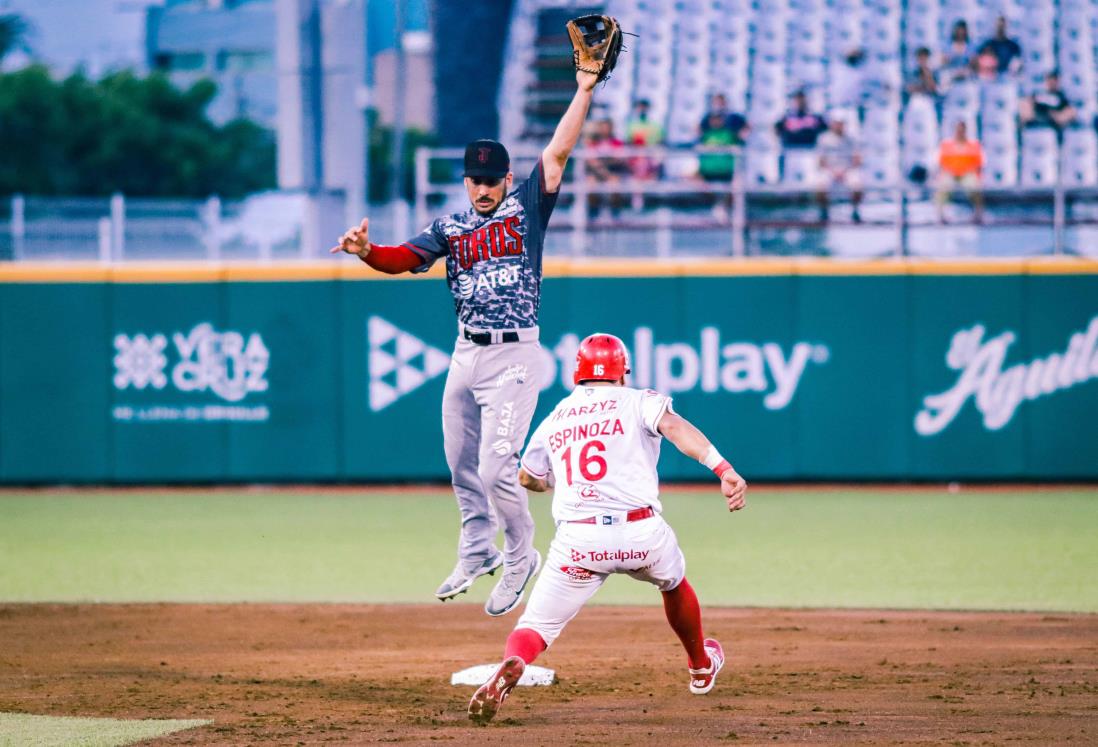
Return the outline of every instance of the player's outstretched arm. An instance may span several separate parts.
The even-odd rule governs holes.
[[[746,482],[720,454],[700,430],[687,420],[676,413],[668,411],[661,418],[658,424],[658,431],[684,454],[700,462],[713,471],[721,481],[722,492],[726,498],[729,511],[741,510],[745,505]]]
[[[338,245],[330,249],[330,253],[335,254],[342,252],[356,256],[375,269],[388,274],[397,274],[409,271],[423,264],[422,258],[404,246],[385,246],[373,244],[369,241],[368,228],[369,218],[364,218],[359,226],[348,229],[341,237]]]
[[[554,193],[559,189],[566,163],[580,136],[592,100],[594,87],[598,79],[596,74],[577,69],[576,76],[578,88],[568,108],[559,123],[550,142],[542,153],[542,162],[547,192]]]

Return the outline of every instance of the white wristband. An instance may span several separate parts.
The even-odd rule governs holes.
[[[709,448],[705,455],[698,461],[709,469],[712,470],[716,468],[724,459],[714,446],[710,444]]]

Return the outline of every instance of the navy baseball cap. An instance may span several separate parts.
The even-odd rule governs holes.
[[[510,171],[510,159],[506,148],[499,142],[488,139],[479,139],[467,144],[464,157],[464,177],[475,177],[502,178]]]

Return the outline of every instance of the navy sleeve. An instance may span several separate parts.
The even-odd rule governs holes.
[[[414,253],[421,257],[423,262],[420,266],[412,270],[412,272],[419,273],[425,272],[433,265],[436,260],[449,254],[449,244],[439,228],[439,221],[435,220],[420,233],[402,244]]]
[[[546,228],[559,195],[559,191],[551,193],[546,190],[544,171],[540,155],[528,179],[517,189],[518,197],[528,216],[538,216],[538,233],[543,232]]]

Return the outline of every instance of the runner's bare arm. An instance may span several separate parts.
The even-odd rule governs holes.
[[[714,471],[721,481],[721,487],[730,511],[738,510],[745,505],[746,482],[727,461],[720,457],[715,448],[702,432],[690,422],[676,413],[669,411],[664,413],[658,424],[658,431],[685,455],[699,461]]]

